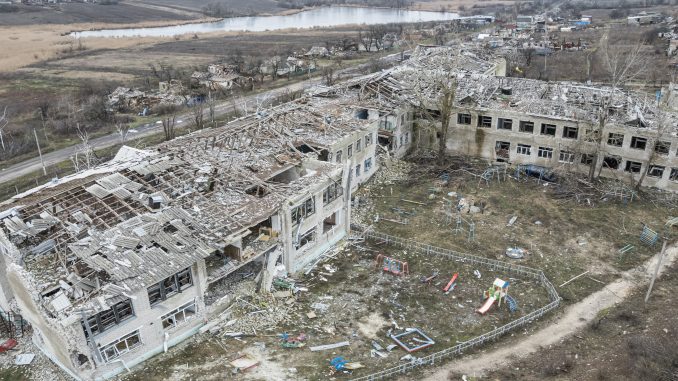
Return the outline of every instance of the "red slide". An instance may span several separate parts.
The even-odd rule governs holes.
[[[443,289],[444,292],[448,292],[451,286],[453,285],[456,280],[458,276],[458,273],[454,273],[450,281],[449,282]]]
[[[487,299],[486,300],[484,304],[481,308],[477,309],[476,312],[481,313],[479,314],[484,315],[489,309],[493,304],[495,301],[496,300],[492,297],[491,297]]]

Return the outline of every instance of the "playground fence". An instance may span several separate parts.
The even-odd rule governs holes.
[[[423,366],[432,365],[446,358],[461,355],[466,351],[480,346],[496,339],[517,328],[530,324],[560,306],[561,299],[552,283],[548,280],[542,271],[528,267],[499,261],[420,243],[367,229],[359,225],[352,225],[352,230],[357,231],[365,240],[371,240],[406,249],[412,250],[429,255],[443,256],[458,262],[468,263],[484,267],[494,271],[499,270],[512,274],[531,278],[539,282],[547,291],[550,303],[526,315],[467,341],[424,357],[418,358],[412,362],[395,366],[372,374],[354,379],[354,381],[371,381],[385,379],[396,375],[403,374],[413,369]]]

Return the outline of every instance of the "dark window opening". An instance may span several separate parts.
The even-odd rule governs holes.
[[[625,171],[627,172],[636,173],[640,173],[642,165],[642,163],[638,162],[630,161],[626,161]]]
[[[512,121],[511,119],[507,119],[499,118],[497,124],[497,129],[510,130],[512,130]]]
[[[356,112],[355,117],[358,119],[363,120],[367,120],[369,115],[369,111],[366,109],[360,109]]]
[[[110,309],[100,312],[81,321],[81,324],[86,337],[90,337],[86,325],[89,325],[89,328],[93,335],[96,335],[109,329],[134,316],[134,311],[132,307],[132,303],[130,299],[127,299],[112,306]]]
[[[669,180],[674,181],[678,181],[678,168],[671,168],[670,177],[669,175]]]
[[[181,271],[148,288],[147,290],[150,304],[152,306],[170,297],[183,291],[192,285],[192,275],[190,267],[189,267]]]
[[[571,127],[565,126],[563,130],[563,138],[573,139],[577,139],[578,137],[578,128],[576,127]]]
[[[609,133],[607,144],[611,146],[621,147],[623,144],[624,136],[623,134],[615,133]]]
[[[492,117],[479,115],[478,117],[478,121],[477,126],[480,127],[487,128],[491,128],[492,124]]]
[[[634,149],[642,150],[646,150],[645,149],[647,145],[647,139],[645,138],[633,136],[631,139],[631,142],[630,147]]]
[[[519,124],[519,132],[532,133],[534,132],[534,123],[529,121],[520,121]]]
[[[326,205],[330,203],[343,195],[343,189],[340,183],[336,182],[332,182],[323,192],[323,204]]]
[[[505,161],[509,159],[510,149],[510,142],[500,141],[496,141],[495,146],[495,150],[496,156],[498,161]]]
[[[590,154],[582,154],[581,159],[581,163],[585,165],[589,165],[589,166],[593,163],[594,155]]]
[[[458,113],[457,116],[457,122],[458,124],[469,125],[471,124],[471,120],[472,118],[470,114],[460,113]]]
[[[302,203],[291,210],[291,216],[292,224],[295,225],[299,223],[301,219],[305,219],[307,217],[311,215],[315,212],[315,206],[314,197],[310,197]]]
[[[325,219],[323,221],[323,233],[327,233],[328,232],[337,225],[337,220],[336,212],[331,215]]]
[[[662,178],[665,168],[664,166],[650,165],[647,175],[650,177]]]
[[[541,133],[542,135],[555,136],[556,134],[556,125],[542,123],[541,128]]]
[[[249,188],[245,191],[247,194],[261,198],[268,194],[268,190],[265,188],[257,185],[253,187]]]
[[[656,152],[661,155],[668,155],[670,151],[671,142],[667,141],[657,141],[655,145],[655,152]]]
[[[619,157],[609,156],[605,156],[603,162],[603,166],[612,169],[618,169],[621,160]]]

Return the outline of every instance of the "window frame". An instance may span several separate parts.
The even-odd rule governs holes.
[[[540,135],[547,136],[551,136],[555,137],[557,133],[557,125],[548,123],[541,123],[540,134]],[[554,133],[549,133],[549,132],[552,128],[553,132]]]
[[[516,149],[517,150],[516,153],[519,154],[527,156],[531,156],[531,145],[524,144],[518,143]]]
[[[468,113],[457,113],[457,124],[462,125],[471,125],[472,123],[472,115]]]
[[[643,137],[639,136],[632,136],[631,138],[631,142],[629,147],[632,149],[641,150],[646,150],[648,141],[648,138]],[[642,148],[639,148],[638,145],[642,145]]]
[[[625,164],[624,169],[625,172],[634,173],[640,173],[642,169],[642,162],[638,162],[630,160],[626,160]]]
[[[312,215],[316,212],[315,201],[315,196],[311,196],[305,200],[298,205],[292,208],[290,211],[292,223],[293,226],[296,226],[302,218],[305,218]]]
[[[161,323],[163,327],[163,330],[167,331],[180,326],[194,318],[197,314],[198,310],[197,305],[194,298],[193,300],[165,314],[160,317]],[[179,321],[177,319],[173,319],[172,323],[170,323],[167,327],[165,322],[180,314],[182,313],[183,319]],[[193,309],[193,315],[189,317],[186,317],[186,311],[192,307]]]
[[[662,178],[664,173],[666,170],[666,166],[655,165],[653,164],[648,166],[647,172],[647,176],[649,177],[658,178]],[[659,175],[653,175],[652,172],[656,169],[658,169],[659,173]]]
[[[153,307],[170,298],[183,292],[187,289],[193,286],[194,277],[193,279],[191,266],[186,268],[166,278],[147,288],[147,292],[150,306]],[[180,283],[180,279],[186,279],[189,281],[182,284]],[[151,296],[152,292],[155,296]]]
[[[504,118],[497,118],[497,130],[501,130],[512,131],[513,120],[512,119]]]
[[[477,127],[482,128],[492,128],[492,122],[493,118],[490,116],[482,115],[478,115]]]
[[[570,139],[577,140],[579,136],[578,134],[579,130],[579,128],[575,126],[564,126],[563,129],[562,137],[566,139]]]
[[[97,313],[86,318],[91,332],[94,337],[134,317],[135,315],[135,311],[131,299],[128,298],[115,304],[108,309]],[[84,320],[80,320],[86,338],[89,337]],[[111,324],[105,325],[103,320],[104,316]]]
[[[333,181],[330,185],[324,189],[323,194],[323,205],[327,205],[339,198],[343,195],[343,187],[340,182]]]
[[[98,348],[104,362],[104,363],[108,363],[115,359],[124,355],[130,352],[139,346],[143,345],[141,338],[139,328],[121,337]],[[134,338],[136,335],[136,341],[131,346],[128,342],[128,340]],[[120,350],[120,344],[124,342],[124,350]],[[112,351],[112,355],[109,355],[108,351]]]
[[[568,164],[572,164],[574,163],[576,158],[576,154],[574,152],[565,150],[561,150],[559,153],[558,162],[561,163]]]
[[[621,147],[622,147],[625,139],[625,135],[621,133],[616,133],[610,132],[608,135],[607,144],[608,146]]]
[[[523,120],[519,121],[519,128],[518,132],[534,134],[534,122],[530,121],[521,121]],[[529,125],[529,131],[524,128]]]
[[[552,159],[553,158],[554,148],[542,146],[538,146],[538,148],[537,157],[542,158],[548,159]]]

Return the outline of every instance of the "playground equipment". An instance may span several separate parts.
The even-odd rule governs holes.
[[[514,298],[513,299],[510,295],[506,295],[505,297],[506,303],[511,313],[515,312],[518,308],[517,303]]]
[[[409,275],[409,267],[407,262],[395,259],[391,257],[386,256],[382,254],[378,254],[376,261],[377,266],[383,268],[381,269],[385,272],[391,273],[398,276],[403,275]]]
[[[453,291],[457,284],[456,281],[458,277],[458,273],[454,273],[452,277],[448,283],[443,289],[443,290],[445,293],[446,294],[452,291]]]
[[[435,342],[418,328],[410,328],[406,330],[406,331],[396,335],[391,335],[391,337],[397,344],[410,353],[426,348],[435,344]]]
[[[484,305],[475,311],[483,315],[486,313],[494,303],[495,301],[498,302],[498,306],[501,306],[502,299],[508,296],[508,292],[509,282],[496,278],[493,283],[493,284],[488,290],[484,292],[484,296],[486,299]]]

